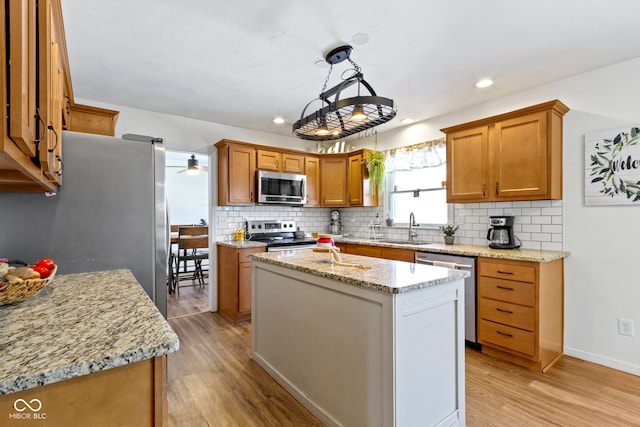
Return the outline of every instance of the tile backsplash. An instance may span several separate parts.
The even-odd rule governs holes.
[[[489,216],[500,215],[511,215],[515,216],[514,233],[520,239],[523,249],[563,250],[562,238],[563,210],[561,200],[544,200],[540,201],[454,204],[454,222],[461,226],[456,235],[456,243],[487,246],[486,238]],[[261,206],[216,207],[216,240],[222,241],[232,239],[234,229],[243,227],[246,220],[275,219],[295,220],[299,229],[308,232],[329,232],[331,208],[307,208],[280,206]],[[386,227],[383,206],[374,208],[340,208],[343,233],[352,236],[366,238],[371,236],[370,223],[378,214],[382,222],[381,231],[385,238],[394,239],[405,239],[409,236],[407,226]],[[441,242],[443,237],[437,228],[417,227],[418,240]]]

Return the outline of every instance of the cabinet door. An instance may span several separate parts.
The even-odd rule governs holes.
[[[59,48],[58,35],[57,31],[60,23],[56,20],[50,0],[41,0],[38,7],[39,33],[39,74],[38,78],[39,86],[39,108],[41,120],[41,125],[38,129],[38,138],[40,142],[39,158],[42,170],[47,178],[58,185],[62,183],[61,149],[62,145],[62,123],[64,103],[64,81]]]
[[[380,247],[364,245],[357,245],[355,249],[355,254],[363,256],[367,256],[371,257],[382,258],[382,248]]]
[[[322,206],[343,206],[347,205],[347,157],[330,157],[321,159],[321,184]]]
[[[493,195],[501,199],[507,198],[518,198],[547,195],[549,186],[548,177],[547,112],[539,112],[495,123],[495,136],[492,141],[494,184]]]
[[[304,174],[305,168],[305,156],[285,153],[282,153],[282,171],[288,173],[300,174]]]
[[[306,156],[305,159],[305,167],[304,172],[306,176],[307,198],[306,206],[320,206],[320,162],[319,158]]]
[[[251,312],[251,281],[252,263],[244,263],[239,263],[238,280],[238,313],[241,314]]]
[[[415,261],[415,251],[409,249],[395,248],[388,248],[382,247],[382,257],[386,259],[409,262],[414,263]]]
[[[447,203],[457,202],[486,201],[489,195],[487,185],[487,174],[489,130],[487,125],[477,128],[459,131],[447,134],[446,150],[447,162]]]
[[[254,203],[256,153],[255,149],[243,146],[229,145],[229,151],[228,182],[229,204],[245,204]]]
[[[362,206],[363,204],[363,161],[362,154],[357,154],[348,157],[348,198],[350,206]]]
[[[280,171],[281,165],[281,156],[280,152],[258,149],[257,154],[257,169],[264,170],[276,171]]]
[[[30,156],[36,156],[36,72],[37,68],[36,47],[37,30],[36,25],[36,0],[10,0],[9,5],[9,58],[10,62],[9,73],[9,111],[10,117],[9,134],[25,155]]]

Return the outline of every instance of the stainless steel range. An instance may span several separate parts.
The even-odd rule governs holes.
[[[316,246],[316,240],[312,238],[304,237],[304,233],[297,231],[296,222],[291,220],[251,220],[247,222],[247,239],[253,241],[257,241],[266,243],[268,252],[291,250],[312,248]]]

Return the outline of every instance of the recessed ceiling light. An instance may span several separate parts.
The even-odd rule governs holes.
[[[273,123],[278,124],[282,124],[286,121],[281,117],[276,117],[273,119]]]
[[[351,40],[353,44],[358,45],[363,45],[369,42],[369,38],[368,34],[364,33],[358,33],[353,36]]]
[[[493,80],[489,79],[483,79],[476,82],[475,86],[478,88],[485,88],[490,86],[493,85]]]
[[[401,120],[401,123],[406,124],[410,124],[415,122],[415,119],[411,118],[405,118]]]

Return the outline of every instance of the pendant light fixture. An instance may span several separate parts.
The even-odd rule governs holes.
[[[346,45],[335,48],[325,56],[325,61],[331,65],[319,97],[313,100],[306,105],[301,114],[301,118],[293,126],[293,133],[296,137],[308,140],[321,141],[340,139],[388,122],[396,116],[396,109],[394,101],[388,98],[377,96],[373,88],[364,79],[360,68],[350,57],[352,46]],[[335,64],[341,63],[346,60],[350,62],[354,68],[354,73],[337,85],[327,90],[326,87]],[[357,96],[342,98],[343,90],[357,84]],[[306,115],[309,106],[319,100],[321,104],[319,109]],[[368,91],[370,95],[364,96],[360,95],[361,85]]]

